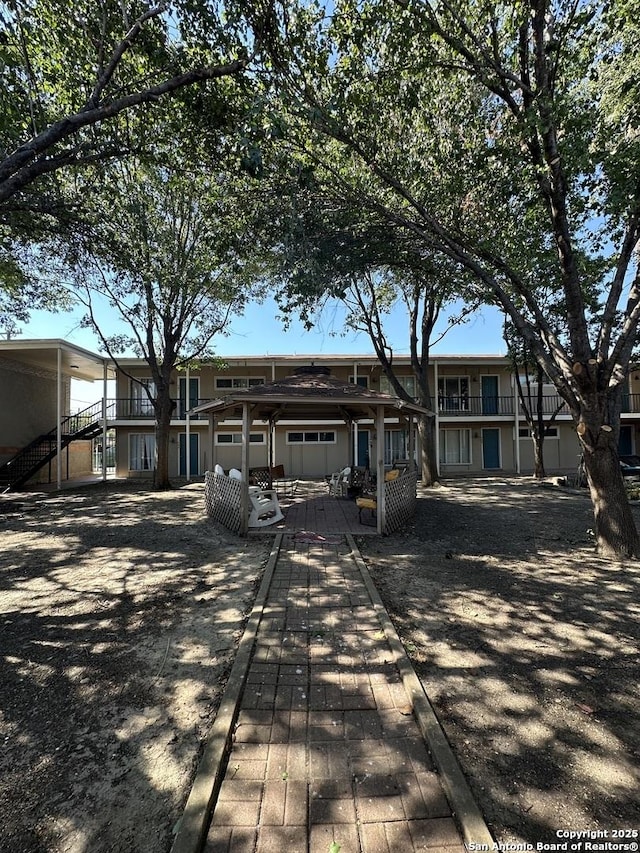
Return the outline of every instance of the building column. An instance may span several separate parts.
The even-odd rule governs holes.
[[[62,461],[61,457],[62,447],[62,410],[63,406],[62,401],[62,350],[58,346],[57,353],[57,359],[56,412],[56,451],[57,473],[57,489],[61,490],[61,469]]]
[[[439,425],[440,421],[439,408],[438,383],[438,366],[437,361],[434,361],[434,398],[435,404],[434,408],[435,414],[435,418],[434,433],[436,461],[438,480],[440,477],[440,432]]]
[[[106,361],[103,361],[103,379],[102,402],[102,461],[101,470],[102,480],[106,482],[107,476],[107,390],[108,373]]]
[[[190,408],[190,370],[187,365],[185,373],[186,378],[185,387],[186,400],[185,401],[185,416],[186,420],[185,429],[185,469],[187,482],[190,482],[191,478],[190,461],[190,416],[189,412]],[[179,452],[179,444],[178,446],[178,454]]]

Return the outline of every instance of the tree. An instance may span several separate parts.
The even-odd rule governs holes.
[[[153,386],[145,385],[119,364],[120,370],[143,387],[153,407],[156,419],[156,488],[170,488],[168,465],[170,423],[176,404],[170,387],[173,372],[197,360],[212,357],[211,343],[215,335],[223,332],[231,312],[238,312],[256,290],[257,273],[243,252],[243,242],[231,178],[223,174],[206,177],[200,172],[158,170],[132,164],[118,168],[118,193],[112,197],[113,210],[110,221],[96,221],[96,233],[91,248],[83,252],[76,265],[81,297],[88,310],[85,322],[95,330],[108,354],[118,364],[123,353],[133,353],[145,359],[150,369]],[[129,332],[115,335],[105,328],[105,320],[95,308],[95,296],[102,295]]]
[[[75,2],[72,7],[62,0],[16,1],[0,9],[1,79],[0,203],[4,212],[12,205],[26,204],[28,192],[36,180],[60,170],[118,158],[139,149],[155,103],[190,86],[244,75],[260,46],[262,30],[269,28],[270,4],[217,5],[194,2],[162,2],[155,4],[109,0]],[[46,202],[41,196],[33,202],[38,205]]]
[[[271,270],[281,289],[279,297],[285,308],[285,316],[295,308],[309,325],[330,299],[339,299],[347,309],[346,324],[348,328],[367,334],[390,386],[399,398],[433,410],[433,395],[429,379],[430,351],[436,326],[445,308],[453,302],[454,296],[465,290],[461,271],[441,256],[428,258],[400,228],[390,228],[359,205],[357,199],[341,196],[339,183],[321,184],[328,176],[307,174],[304,184],[279,194],[281,214],[277,227],[285,239],[273,246]],[[414,384],[409,390],[398,375],[394,351],[385,332],[387,316],[396,307],[404,308],[407,320],[407,339]],[[417,418],[422,484],[431,487],[438,479],[435,433],[435,414]],[[438,341],[452,325],[459,323],[474,308],[467,308],[461,316],[450,317]],[[289,195],[290,209],[281,203]]]
[[[369,208],[412,233],[422,246],[445,255],[475,276],[480,291],[503,310],[571,411],[583,451],[594,510],[596,539],[600,553],[611,556],[639,556],[640,544],[621,476],[616,443],[622,391],[640,317],[640,280],[637,263],[640,234],[640,163],[638,47],[640,29],[630,3],[623,0],[602,6],[547,0],[502,3],[455,0],[451,3],[402,0],[394,6],[374,0],[358,4],[345,0],[330,17],[306,7],[285,22],[290,57],[278,67],[288,107],[316,138],[334,139],[340,147],[340,171],[367,197]],[[561,294],[563,337],[558,336],[540,295],[552,282]]]
[[[204,136],[224,122],[231,87],[241,86],[260,53],[263,34],[269,29],[272,12],[269,0],[212,4],[191,0],[151,3],[140,0],[77,0],[18,0],[0,5],[0,310],[8,317],[20,315],[28,306],[60,304],[59,293],[37,285],[43,278],[33,275],[34,258],[24,246],[42,246],[51,256],[56,250],[50,241],[69,239],[83,224],[85,193],[105,178],[104,165],[133,155],[149,153],[157,141],[155,125],[169,98],[181,102],[180,114],[201,117],[200,130]],[[204,115],[211,126],[204,131]]]

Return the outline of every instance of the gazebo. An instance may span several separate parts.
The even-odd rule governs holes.
[[[212,448],[216,422],[231,418],[242,422],[241,468],[242,480],[237,480],[209,471],[205,476],[207,508],[210,515],[240,535],[248,535],[249,437],[252,424],[257,421],[269,424],[267,457],[271,465],[272,455],[271,438],[274,425],[280,420],[319,422],[340,419],[350,426],[363,420],[373,421],[375,436],[375,469],[377,488],[377,532],[387,534],[399,528],[415,511],[417,477],[414,461],[414,419],[416,415],[430,415],[429,410],[414,403],[409,403],[391,395],[373,391],[356,384],[332,378],[327,368],[312,366],[297,369],[293,376],[248,388],[242,388],[222,398],[205,403],[193,409],[190,414],[209,415],[210,439]],[[409,433],[409,466],[395,480],[385,483],[384,444],[383,438],[386,417],[405,424]]]

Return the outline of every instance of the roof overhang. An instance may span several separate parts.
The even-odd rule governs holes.
[[[60,353],[60,365],[61,373],[65,376],[88,381],[93,381],[102,379],[104,375],[104,365],[110,363],[108,359],[63,340],[51,339],[23,340],[0,341],[0,357],[4,356],[33,368],[56,373],[58,369],[58,357]]]

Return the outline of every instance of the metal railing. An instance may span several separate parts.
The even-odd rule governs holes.
[[[106,401],[107,420],[153,420],[155,416],[154,407],[150,400],[138,398],[113,398]],[[211,400],[213,398],[203,398],[195,400],[190,400],[188,404],[186,400],[177,400],[172,419],[186,420],[186,411]],[[202,415],[191,415],[191,419],[198,419]]]
[[[464,396],[456,397],[439,397],[438,402],[438,411],[441,417],[456,417],[483,416],[487,417],[496,416],[513,416],[515,413],[513,396],[486,396],[468,397]],[[560,413],[568,413],[566,405],[558,395],[547,395],[542,398],[542,410],[544,415],[553,415],[560,407]],[[537,406],[537,401],[532,399],[532,404],[535,410]],[[521,405],[519,414],[523,414]]]

